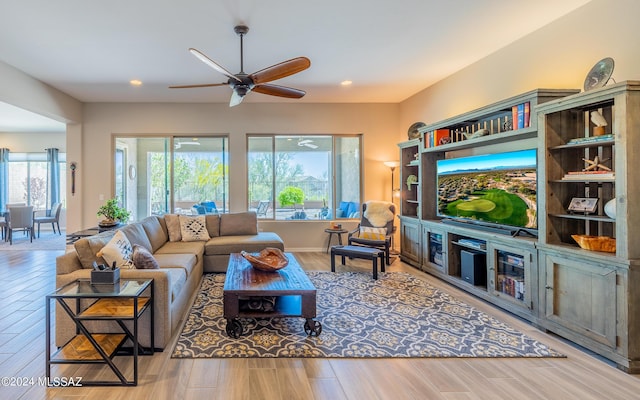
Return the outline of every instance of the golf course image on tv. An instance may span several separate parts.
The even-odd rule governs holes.
[[[537,229],[536,149],[471,156],[437,161],[437,214],[442,217],[512,226],[522,228]]]

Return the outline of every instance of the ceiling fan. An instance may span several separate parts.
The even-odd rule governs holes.
[[[303,140],[298,140],[298,141],[297,145],[300,147],[307,147],[313,149],[315,149],[319,147],[313,143],[313,140],[309,139],[305,139]]]
[[[221,86],[226,85],[230,86],[233,90],[230,102],[230,107],[240,104],[246,95],[252,91],[269,95],[290,98],[301,98],[307,93],[303,90],[267,83],[269,82],[289,76],[309,68],[311,63],[309,59],[305,57],[297,57],[271,66],[251,74],[245,74],[243,64],[243,37],[249,30],[248,26],[242,25],[234,26],[234,30],[240,37],[240,72],[234,75],[217,63],[195,48],[190,48],[189,51],[200,60],[217,71],[228,77],[228,81],[224,83],[185,85],[179,85],[169,86],[169,88],[191,88]]]

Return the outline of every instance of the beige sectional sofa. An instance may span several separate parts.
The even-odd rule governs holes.
[[[273,247],[284,250],[283,240],[274,232],[258,232],[256,212],[246,212],[233,214],[205,215],[206,227],[211,239],[204,241],[188,241],[176,240],[175,229],[171,221],[174,216],[150,216],[139,222],[129,224],[120,229],[132,245],[140,245],[150,250],[160,267],[159,269],[121,269],[121,278],[145,279],[154,278],[155,348],[164,349],[189,310],[192,298],[199,286],[204,272],[226,272],[229,255],[240,251],[257,252],[267,247]],[[56,288],[80,278],[89,279],[93,262],[105,263],[104,259],[97,255],[113,236],[116,231],[107,231],[96,235],[78,240],[74,245],[75,250],[58,257],[56,261]],[[62,346],[75,335],[75,326],[59,305],[56,307],[56,346]],[[139,341],[148,347],[150,323],[148,312],[139,321]],[[97,332],[119,331],[117,325],[106,322],[91,321],[90,327]]]

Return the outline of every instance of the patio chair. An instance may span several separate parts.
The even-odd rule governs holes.
[[[205,201],[198,204],[195,204],[192,208],[195,212],[193,213],[199,215],[206,214],[217,214],[219,213],[215,202],[211,201]]]
[[[56,224],[57,226],[58,234],[62,234],[59,225],[59,221],[61,210],[62,203],[54,203],[49,211],[47,209],[45,216],[38,216],[34,217],[34,225],[37,224],[38,228],[38,233],[37,237],[40,238],[40,225],[43,223],[51,223],[55,235],[56,231]]]
[[[266,201],[259,201],[259,202],[256,209],[256,213],[258,217],[262,216],[265,217],[267,216],[267,212],[269,208],[269,203],[271,202],[264,200]]]
[[[348,245],[352,245],[376,248],[384,251],[385,255],[386,264],[390,266],[390,249],[393,235],[395,231],[394,219],[396,210],[394,204],[385,202],[368,201],[362,205],[362,211],[361,220],[356,229],[348,233]],[[370,212],[366,212],[369,205]],[[376,210],[375,216],[372,210]]]
[[[28,234],[31,242],[33,241],[34,231],[34,227],[33,206],[14,206],[9,209],[7,220],[7,233],[11,246],[13,243],[13,231],[22,231]]]

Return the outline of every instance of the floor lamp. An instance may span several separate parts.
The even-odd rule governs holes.
[[[401,165],[399,161],[384,161],[384,165],[390,168],[391,172],[391,203],[395,205],[394,199],[394,195],[399,189],[396,190],[394,186],[394,173],[396,168]],[[392,247],[391,251],[394,255],[398,253],[395,248],[395,243],[393,239],[395,235],[395,222],[394,225],[394,232],[392,233],[391,240]]]

